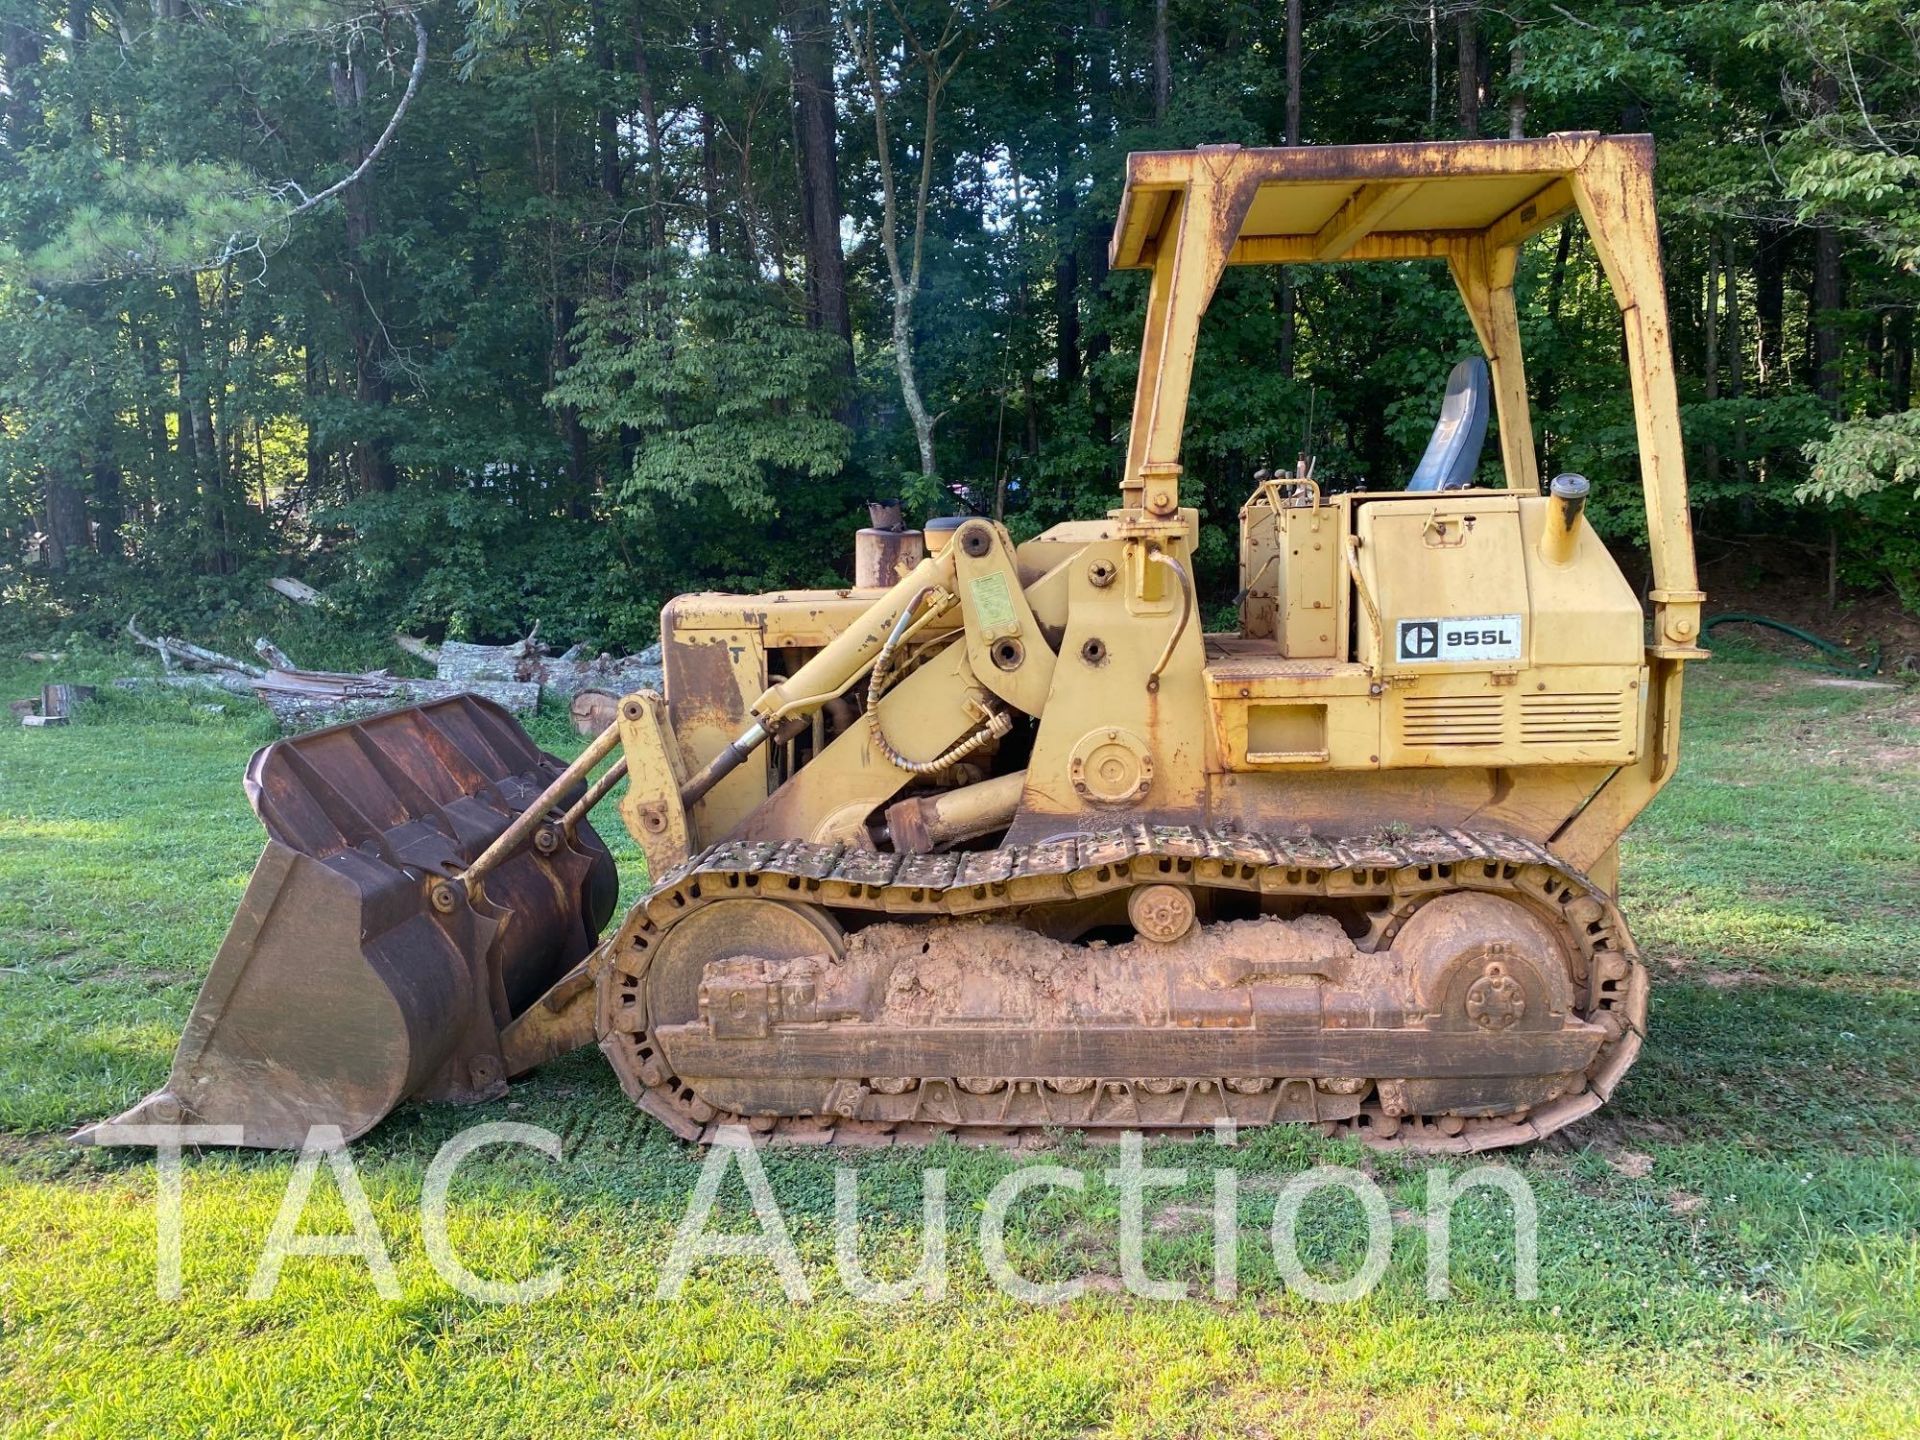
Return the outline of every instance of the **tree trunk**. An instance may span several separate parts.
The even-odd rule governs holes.
[[[1903,307],[1894,311],[1890,317],[1883,384],[1889,412],[1908,410],[1911,402],[1914,342],[1913,333],[1913,311]]]
[[[1709,403],[1720,399],[1720,288],[1722,277],[1718,234],[1710,234],[1707,250],[1703,323],[1704,351],[1703,379],[1705,398]],[[1703,447],[1702,457],[1704,474],[1709,482],[1717,482],[1720,472],[1720,455],[1718,446],[1710,442]]]
[[[1521,35],[1517,34],[1510,47],[1508,111],[1509,115],[1508,139],[1525,139],[1526,101],[1522,85],[1524,65],[1524,47]]]
[[[166,424],[165,388],[159,342],[142,325],[134,330],[134,348],[144,379],[143,404],[148,475],[153,478],[148,494],[147,518],[156,524],[170,519],[170,495],[166,482],[172,462]]]
[[[1729,229],[1722,237],[1722,271],[1725,297],[1725,329],[1730,342],[1727,346],[1724,382],[1727,395],[1736,401],[1744,397],[1743,325],[1740,304],[1739,270],[1734,234]],[[1735,420],[1733,465],[1735,476],[1744,482],[1748,473],[1746,420],[1742,417]]]
[[[1705,284],[1704,319],[1703,331],[1704,345],[1703,376],[1706,400],[1712,401],[1720,398],[1719,359],[1719,330],[1720,318],[1719,297],[1720,275],[1718,234],[1709,236]]]
[[[568,515],[574,519],[587,519],[591,512],[589,497],[593,487],[591,458],[587,436],[573,405],[561,404],[554,407],[555,425],[567,452],[568,491],[565,502]],[[572,298],[557,291],[550,299],[551,333],[546,389],[551,390],[559,374],[571,366],[575,358],[571,346],[570,334],[576,319],[576,307]]]
[[[1456,14],[1458,130],[1464,138],[1478,138],[1480,134],[1479,118],[1481,85],[1478,51],[1478,4],[1464,4]]]
[[[937,125],[942,94],[960,59],[947,60],[947,47],[956,37],[950,28],[930,50],[914,41],[924,79],[924,121],[919,145],[920,161],[915,194],[910,260],[903,263],[899,231],[899,195],[892,155],[887,92],[869,11],[864,30],[850,9],[843,13],[843,23],[867,83],[874,118],[877,162],[882,184],[881,238],[892,292],[892,334],[895,364],[904,403],[912,423],[923,476],[930,480],[938,474],[933,436],[936,418],[925,403],[914,359],[913,308],[921,281],[931,184],[937,150]]]
[[[1090,378],[1090,406],[1094,438],[1105,447],[1113,439],[1113,414],[1105,390],[1095,374],[1099,362],[1112,350],[1103,301],[1108,277],[1107,235],[1097,226],[1082,227],[1083,256],[1080,269],[1083,289],[1088,298],[1088,321],[1084,334],[1085,369]],[[1091,0],[1087,51],[1088,95],[1090,124],[1089,149],[1096,154],[1114,132],[1112,14],[1108,0]]]
[[[1438,5],[1430,2],[1427,6],[1428,46],[1428,114],[1426,133],[1428,138],[1436,138],[1439,130],[1438,121],[1439,81],[1440,67],[1439,60],[1440,52],[1438,14]]]
[[[1830,414],[1839,419],[1842,411],[1841,339],[1838,315],[1844,304],[1844,282],[1839,231],[1829,224],[1816,228],[1810,323],[1812,331],[1812,364],[1816,391]],[[1820,109],[1831,113],[1839,104],[1838,78],[1824,73],[1816,77],[1815,92]]]
[[[702,195],[706,244],[709,255],[720,256],[724,249],[722,244],[724,208],[720,193],[716,122],[714,108],[721,70],[715,23],[708,21],[696,26],[695,32],[701,70],[705,83],[697,105],[703,190]]]
[[[1291,147],[1300,144],[1302,117],[1302,0],[1287,0],[1285,11],[1285,43],[1286,102],[1284,145]],[[1280,373],[1289,379],[1294,375],[1296,340],[1296,299],[1290,269],[1278,266],[1277,280],[1280,333],[1277,362]]]
[[[44,139],[44,118],[38,71],[44,60],[43,38],[31,21],[26,7],[9,7],[0,24],[0,77],[5,83],[5,98],[0,100],[0,121],[9,158]],[[71,456],[48,456],[44,463],[43,495],[45,554],[50,568],[57,572],[68,570],[74,556],[87,546],[87,522],[83,496],[76,483],[76,466]]]
[[[1549,319],[1555,321],[1559,318],[1573,235],[1571,222],[1563,221],[1559,231],[1554,263],[1550,274],[1547,309]]]
[[[1756,323],[1756,367],[1758,384],[1764,390],[1784,382],[1783,368],[1784,304],[1787,252],[1790,236],[1785,226],[1763,220],[1757,226],[1754,258]]]
[[[90,136],[94,127],[92,100],[85,81],[77,69],[91,38],[92,26],[92,0],[68,0],[67,25],[71,58],[76,70],[72,80],[72,100],[75,110],[75,132],[83,136]]]
[[[639,86],[642,132],[647,150],[646,180],[649,246],[656,253],[665,248],[667,236],[663,178],[662,128],[657,100],[652,81],[647,47],[636,20],[633,54],[634,67]]]
[[[805,0],[792,6],[786,20],[791,58],[794,125],[801,194],[801,214],[805,244],[810,323],[841,338],[842,344],[838,367],[845,376],[853,373],[852,330],[841,229],[843,215],[837,168],[837,123],[831,13],[823,0]]]
[[[120,554],[120,532],[124,518],[123,478],[116,450],[117,423],[109,387],[100,376],[96,418],[89,454],[89,473],[94,524],[93,547],[103,556],[116,559]],[[92,98],[81,66],[92,34],[92,0],[68,0],[67,27],[73,73],[71,82],[75,133],[90,138],[94,129]],[[86,309],[91,323],[102,324],[101,305],[91,295]]]
[[[1742,345],[1742,321],[1740,305],[1739,270],[1736,261],[1736,241],[1730,230],[1720,235],[1722,284],[1724,289],[1725,331],[1729,341],[1725,353],[1725,391],[1732,398],[1740,398],[1744,392]]]
[[[1078,114],[1073,28],[1062,25],[1052,57],[1054,110],[1059,122],[1059,140],[1055,155],[1055,183],[1053,201],[1055,242],[1054,293],[1056,327],[1056,371],[1063,390],[1078,386],[1082,376],[1075,218],[1076,211],[1074,126],[1066,118]]]
[[[83,495],[71,484],[50,470],[45,479],[45,519],[46,555],[49,568],[56,572],[64,572],[71,568],[73,558],[88,547],[87,522]]]
[[[97,375],[94,424],[89,457],[89,473],[94,524],[94,548],[103,556],[116,559],[121,553],[120,533],[124,518],[123,479],[117,448],[118,425],[114,391],[107,376]],[[131,350],[131,334],[126,334],[127,349]]]
[[[611,202],[620,200],[623,189],[623,169],[620,161],[618,116],[610,98],[605,98],[597,110],[599,181],[602,192]],[[590,0],[589,19],[594,60],[604,87],[610,91],[616,74],[610,31],[603,0]]]
[[[1302,0],[1285,0],[1285,74],[1286,92],[1284,145],[1295,146],[1302,142]]]
[[[120,531],[124,520],[123,475],[113,444],[113,426],[108,421],[93,448],[91,469],[93,514],[97,517],[94,523],[94,548],[105,558],[119,558],[122,552]]]
[[[203,532],[203,558],[211,573],[226,573],[231,559],[226,544],[224,465],[214,427],[212,381],[207,367],[204,311],[199,294],[197,277],[190,274],[178,282],[175,288],[181,311],[180,352],[176,374],[180,422],[178,442],[186,473],[190,475]]]
[[[369,175],[343,192],[341,199],[345,221],[347,274],[359,303],[348,302],[347,321],[355,361],[355,397],[363,411],[352,447],[352,466],[362,493],[389,493],[395,489],[398,478],[383,435],[386,411],[392,400],[391,384],[380,358],[378,306],[384,297],[381,270],[365,261],[364,247],[375,235],[373,177]],[[351,170],[365,159],[368,147],[360,124],[366,96],[367,80],[365,69],[349,61],[331,66],[332,94],[347,137],[342,159]],[[380,421],[371,421],[367,411],[379,411]]]
[[[1170,105],[1170,89],[1171,81],[1168,0],[1155,0],[1152,52],[1152,71],[1155,123],[1164,122]]]
[[[310,501],[319,497],[325,478],[327,459],[311,417],[314,401],[326,393],[312,329],[310,325],[303,341],[303,391],[306,403],[303,409],[304,438],[302,487]]]
[[[7,148],[17,153],[40,139],[43,123],[38,71],[44,57],[43,41],[37,30],[24,17],[28,8],[9,6],[5,18],[0,20],[0,77],[4,77],[6,94],[0,105],[0,123],[4,123]]]
[[[1842,404],[1842,349],[1838,315],[1844,304],[1844,286],[1839,232],[1831,226],[1820,226],[1815,233],[1815,256],[1811,299],[1812,311],[1812,362],[1817,393],[1831,415],[1840,416]]]

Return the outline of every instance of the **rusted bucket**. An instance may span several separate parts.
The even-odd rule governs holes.
[[[470,864],[562,771],[502,709],[485,699],[462,695],[277,742],[256,753],[246,774],[246,793],[270,837],[186,1024],[167,1085],[109,1124],[239,1125],[249,1147],[298,1147],[313,1124],[337,1124],[349,1139],[365,1132],[406,1098],[473,1103],[505,1091],[500,1030],[592,949],[614,906],[618,879],[606,846],[584,822],[566,839],[556,824],[492,871],[472,897],[458,896],[445,913],[431,902],[430,889]],[[95,1126],[74,1139],[100,1142]]]

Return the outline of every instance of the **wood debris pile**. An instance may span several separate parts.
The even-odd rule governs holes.
[[[117,681],[118,687],[212,687],[256,697],[271,709],[284,730],[306,729],[462,693],[478,694],[519,715],[535,710],[544,691],[572,701],[584,692],[602,691],[617,695],[662,684],[658,646],[634,657],[595,656],[579,645],[556,657],[548,656],[534,634],[510,645],[488,646],[449,641],[436,648],[409,637],[395,637],[400,647],[436,666],[434,679],[397,676],[384,669],[364,673],[303,669],[266,636],[254,641],[258,661],[242,660],[172,636],[148,636],[138,628],[136,615],[126,627],[134,641],[159,653],[165,674]]]

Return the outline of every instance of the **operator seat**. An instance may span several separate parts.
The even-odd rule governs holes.
[[[1486,359],[1475,355],[1456,364],[1450,372],[1440,415],[1427,449],[1405,488],[1409,492],[1454,490],[1472,485],[1487,434],[1490,410],[1490,373]]]

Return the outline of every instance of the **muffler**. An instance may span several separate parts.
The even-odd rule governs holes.
[[[108,1125],[238,1125],[247,1147],[299,1147],[313,1124],[337,1124],[348,1140],[360,1136],[406,1099],[477,1103],[505,1093],[507,1073],[500,1032],[591,951],[616,904],[617,874],[606,845],[569,807],[585,792],[584,770],[543,753],[502,707],[474,695],[461,695],[276,742],[255,754],[246,774],[246,794],[270,837],[188,1019],[167,1084]],[[77,1143],[113,1143],[96,1125],[76,1134]],[[544,799],[548,807],[529,825],[523,813]]]

